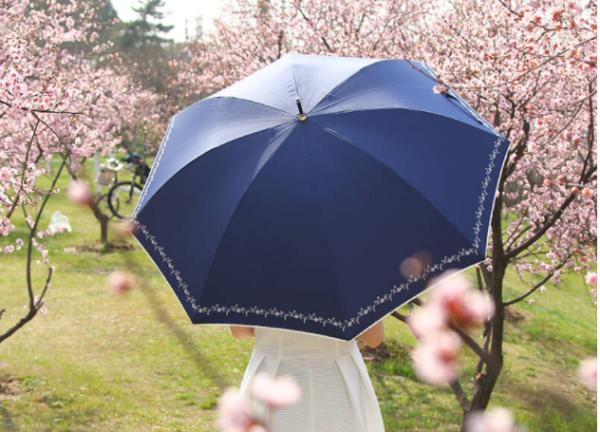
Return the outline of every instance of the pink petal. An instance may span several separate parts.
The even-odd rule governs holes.
[[[467,418],[465,424],[467,432],[516,432],[516,427],[514,417],[510,411],[505,408],[498,407],[500,408],[494,408],[484,412],[479,411],[471,413]]]
[[[580,381],[588,388],[593,391],[597,391],[597,357],[593,357],[591,358],[587,358],[582,361],[578,370],[577,375]]]
[[[236,388],[230,387],[223,394],[219,399],[217,405],[218,415],[217,422],[220,427],[226,430],[235,429],[243,430],[245,431],[255,423],[250,407],[245,399],[242,398]]]
[[[290,377],[279,377],[274,379],[264,372],[256,375],[252,384],[252,393],[257,397],[272,406],[277,407],[293,404],[299,400],[301,393],[298,384]]]

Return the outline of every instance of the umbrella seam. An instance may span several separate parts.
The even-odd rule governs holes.
[[[294,57],[293,53],[291,53],[290,65],[292,73],[292,76],[296,92],[297,97],[300,99],[300,96],[296,78],[295,72],[293,59]]]
[[[269,131],[277,128],[287,124],[291,125],[295,124],[292,120],[288,121],[272,126],[267,127],[263,129],[252,132],[229,141],[225,142],[210,149],[198,156],[191,160],[187,163],[178,169],[177,173],[168,179],[170,180],[174,177],[180,172],[191,164],[209,153],[217,150],[218,149],[243,139],[247,138],[253,135]],[[151,198],[155,196],[168,182],[165,182],[154,192]],[[137,210],[132,217],[132,219],[136,218],[138,212],[142,214],[145,208]],[[138,202],[138,206],[144,196],[144,189],[142,192],[142,196]],[[160,162],[160,159],[157,160],[153,166]],[[151,180],[145,184],[148,186],[151,182]],[[159,152],[160,157],[162,157],[162,153]]]
[[[176,118],[178,114],[175,114],[171,119],[166,133],[161,144],[159,149],[157,158],[155,158],[155,162],[153,165],[147,182],[135,208],[131,218],[135,219],[145,198],[157,170],[159,166],[164,152],[168,143],[173,126]]]
[[[435,112],[418,109],[403,107],[391,107],[387,108],[379,108],[347,110],[321,114],[315,114],[311,117],[314,119],[320,117],[339,115],[358,112],[381,111],[394,110],[409,111],[422,113],[437,116],[460,123],[480,131],[487,133],[489,133],[488,130],[476,126],[455,118],[446,116]],[[496,137],[502,137],[495,129],[491,129]]]
[[[276,107],[269,105],[253,100],[235,96],[217,96],[213,97],[209,97],[203,100],[212,99],[235,99],[252,103],[268,108],[278,111],[285,114],[290,115],[293,117],[295,113],[286,111]]]
[[[328,97],[337,89],[343,84],[352,78],[365,69],[383,62],[394,61],[404,61],[406,60],[392,59],[379,59],[372,63],[366,65],[358,69],[353,73],[347,77],[333,88],[317,102],[309,112],[307,112],[307,115],[312,113],[314,109],[316,109],[320,103]]]
[[[486,127],[492,131],[498,136],[500,136],[499,132],[478,113],[466,103],[458,93],[452,88],[448,87],[451,92],[455,98],[461,105],[469,111],[473,117],[480,119]],[[423,63],[425,66],[435,77],[437,80],[437,76],[435,73],[427,63]]]
[[[307,135],[306,128],[304,128],[305,142],[305,147],[308,155],[310,168],[311,170],[311,175],[317,200],[317,206],[319,218],[320,225],[321,225],[328,251],[332,269],[332,271],[335,281],[335,287],[337,295],[339,300],[340,306],[340,315],[342,320],[346,321],[342,305],[342,297],[339,290],[339,284],[335,270],[335,266],[331,250],[330,242],[329,241],[323,220],[321,209],[321,203],[317,186],[316,177],[315,179],[314,171],[311,154],[307,143],[308,139]]]
[[[279,136],[282,136],[281,142],[262,165],[260,169],[256,173],[244,191],[230,216],[225,226],[225,228],[219,242],[219,246],[217,248],[209,266],[203,285],[204,286],[208,280],[215,260],[221,248],[223,238],[225,237],[232,221],[248,191],[264,167],[274,156],[282,146],[285,141],[285,135],[289,136],[294,129],[295,123],[291,123],[288,127],[281,132]],[[202,293],[199,298],[199,301],[202,297]]]
[[[461,257],[478,253],[477,249],[473,248],[459,250],[456,254],[442,258],[439,263],[427,266],[421,275],[408,277],[405,283],[398,285],[394,285],[390,292],[382,296],[378,296],[371,305],[360,309],[352,319],[341,322],[331,318],[317,317],[314,313],[307,315],[293,311],[284,312],[273,308],[269,310],[255,306],[248,308],[236,305],[228,306],[213,305],[209,307],[199,307],[187,289],[188,285],[183,280],[179,271],[174,266],[170,257],[164,252],[164,248],[158,244],[154,236],[147,230],[146,226],[136,220],[133,220],[145,238],[154,248],[175,278],[186,299],[197,313],[209,315],[213,310],[219,313],[226,313],[227,315],[231,312],[248,314],[249,313],[260,314],[266,317],[270,314],[286,319],[289,317],[305,321],[310,320],[325,325],[330,324],[336,327],[341,327],[344,332],[346,327],[360,323],[360,318],[375,311],[377,306],[392,299],[395,294],[410,289],[410,285],[421,279],[426,279],[427,275],[455,261],[460,261]],[[502,141],[500,137],[496,142],[494,149],[490,155],[490,161],[485,171],[486,177],[482,183],[483,189],[479,197],[480,207],[476,213],[480,220],[481,216],[480,210],[487,195],[491,177],[491,173],[495,158],[499,152],[498,149]],[[388,315],[417,296],[422,294],[441,282],[441,280],[435,284],[428,286],[425,290],[418,293],[398,306],[393,308],[384,315],[384,317]],[[483,259],[459,271],[464,271],[480,263],[486,259],[485,254]],[[225,323],[202,323],[208,325],[227,324]],[[156,264],[154,258],[148,254],[152,261]],[[328,337],[336,338],[329,335],[323,335]],[[289,330],[303,332],[298,330],[285,329]]]
[[[389,165],[371,153],[356,144],[349,139],[330,129],[317,123],[314,123],[319,127],[326,132],[349,144],[361,152],[372,158],[375,161],[379,163],[390,171],[396,176],[402,179],[413,190],[420,196],[444,219],[453,227],[455,228],[457,232],[471,244],[475,241],[470,239],[438,210],[436,206],[407,180],[404,178]]]

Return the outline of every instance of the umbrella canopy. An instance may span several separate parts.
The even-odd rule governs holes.
[[[438,83],[428,65],[417,62],[289,54],[241,81],[173,115],[132,219],[138,228],[135,235],[174,290],[193,323],[258,326],[287,329],[350,340],[424,290],[423,279],[451,268],[465,269],[485,259],[489,225],[497,184],[509,143],[454,92],[437,94],[431,89]],[[398,265],[418,251],[427,251],[432,261],[421,276],[402,276]]]

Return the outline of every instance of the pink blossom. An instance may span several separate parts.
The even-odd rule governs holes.
[[[73,181],[69,187],[67,192],[69,200],[74,203],[81,205],[85,205],[90,204],[93,200],[90,187],[87,183],[80,181]]]
[[[582,13],[582,8],[579,2],[577,1],[573,1],[575,2],[570,2],[568,6],[573,12],[576,16],[577,15]]]
[[[118,223],[115,229],[116,235],[120,240],[124,240],[133,235],[137,230],[137,226],[132,221],[123,220]]]
[[[114,271],[109,275],[108,282],[110,292],[115,295],[122,294],[134,288],[135,284],[135,278],[133,274],[127,272],[121,271]]]
[[[301,395],[300,388],[294,379],[285,376],[281,377],[273,378],[263,371],[255,376],[252,385],[252,393],[257,397],[273,407],[279,407],[289,405],[297,402]]]
[[[535,299],[531,299],[527,302],[531,305],[532,305],[536,303]]]
[[[455,270],[447,270],[439,276],[433,279],[431,283],[435,285],[439,279],[443,280],[439,285],[433,288],[431,295],[430,302],[439,304],[441,308],[447,310],[449,318],[455,322],[458,326],[468,327],[486,320],[492,317],[494,313],[494,306],[490,297],[477,290],[473,289],[471,281],[463,272],[458,272]]]
[[[399,268],[400,272],[403,276],[407,278],[412,277],[416,277],[420,276],[431,263],[431,256],[428,252],[424,251],[419,251],[412,256],[403,260]]]
[[[461,345],[461,340],[457,334],[451,331],[439,331],[441,332],[432,333],[421,339],[419,344],[412,355],[413,359],[413,365],[415,372],[420,379],[433,385],[440,386],[446,384],[450,381],[456,379],[458,370],[457,358]]]
[[[5,254],[6,253],[12,253],[14,250],[14,246],[12,245],[7,245],[9,246],[5,246],[3,250]]]
[[[469,414],[465,422],[466,432],[516,432],[519,430],[516,425],[514,417],[510,411],[505,408],[500,407],[490,409],[486,412],[478,411]]]
[[[591,357],[585,359],[581,361],[580,366],[577,372],[577,376],[582,383],[592,391],[597,391],[597,357]]]
[[[540,288],[540,292],[543,293],[545,293],[547,289],[546,288],[545,286],[541,286]]]
[[[449,90],[447,86],[441,85],[437,85],[433,87],[433,92],[437,94],[439,94],[443,92],[448,92]]]
[[[597,274],[594,272],[588,272],[586,276],[586,283],[590,285],[595,286],[597,285]]]
[[[247,432],[256,422],[254,418],[250,407],[246,399],[243,399],[236,388],[230,387],[223,394],[219,399],[217,405],[218,414],[217,423],[223,430],[234,432]]]
[[[429,334],[445,329],[448,317],[448,312],[437,303],[429,303],[424,307],[418,309],[409,315],[407,319],[407,323],[417,338],[421,338]]]
[[[583,189],[581,195],[584,199],[589,199],[593,198],[594,194],[594,191],[590,188],[587,187]]]

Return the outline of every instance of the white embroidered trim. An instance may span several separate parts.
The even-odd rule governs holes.
[[[168,143],[171,131],[175,122],[175,118],[176,118],[178,114],[175,114],[171,119],[171,120],[160,147],[152,168],[147,182],[145,185],[131,219],[135,219],[140,208],[145,198],[154,177],[155,173],[160,165],[160,161],[164,153],[166,147]]]
[[[398,286],[394,285],[390,293],[376,298],[370,306],[360,309],[355,317],[344,321],[340,321],[332,317],[327,318],[318,316],[313,313],[307,315],[295,310],[289,311],[283,311],[276,308],[265,309],[257,306],[247,307],[237,305],[229,306],[213,305],[209,307],[202,307],[197,304],[188,289],[188,285],[183,280],[180,273],[173,264],[171,259],[165,253],[163,247],[158,244],[154,236],[148,232],[147,227],[134,219],[136,225],[145,238],[149,241],[165,263],[174,277],[179,287],[183,292],[187,301],[196,313],[209,315],[214,312],[228,314],[234,313],[262,315],[266,317],[271,315],[285,319],[291,318],[319,323],[324,326],[329,324],[344,330],[352,325],[360,323],[360,318],[376,310],[377,306],[392,299],[394,295],[409,289],[412,284],[427,277],[431,273],[455,261],[460,261],[461,257],[478,253],[476,248],[463,249],[454,255],[444,257],[439,264],[427,267],[419,277],[409,277],[407,282]]]
[[[464,248],[452,256],[446,256],[437,264],[428,266],[419,277],[412,276],[408,278],[406,283],[394,286],[389,293],[376,298],[371,305],[360,309],[353,318],[341,321],[331,317],[320,317],[313,313],[307,315],[295,310],[289,311],[283,311],[276,308],[265,309],[257,306],[247,307],[237,305],[229,306],[222,306],[218,304],[209,307],[199,306],[191,294],[179,271],[174,266],[172,260],[158,243],[155,238],[148,230],[146,226],[134,219],[132,220],[146,239],[153,247],[167,266],[174,277],[178,286],[183,292],[187,301],[196,313],[209,315],[214,312],[227,314],[232,313],[250,314],[281,317],[285,320],[289,318],[298,319],[304,322],[311,321],[324,325],[332,325],[345,331],[345,329],[359,323],[361,318],[375,311],[377,306],[393,299],[394,295],[409,289],[412,284],[428,277],[430,273],[443,269],[447,265],[460,260],[465,256],[476,254],[480,243],[479,232],[482,225],[481,218],[485,209],[483,205],[488,194],[487,189],[490,184],[494,161],[499,153],[498,149],[502,141],[499,137],[490,156],[490,161],[485,171],[486,175],[482,184],[482,192],[479,198],[479,207],[476,213],[476,222],[474,228],[475,234],[474,247],[468,249]]]
[[[499,148],[502,142],[502,138],[499,138],[495,141],[493,150],[489,157],[490,161],[485,171],[486,175],[482,184],[482,192],[479,197],[479,207],[476,213],[476,222],[473,229],[475,234],[475,237],[473,242],[476,249],[478,249],[480,241],[479,234],[482,225],[481,218],[485,209],[484,204],[486,198],[488,194],[487,190],[491,179],[491,173],[495,165],[494,161],[499,153],[500,153]]]

